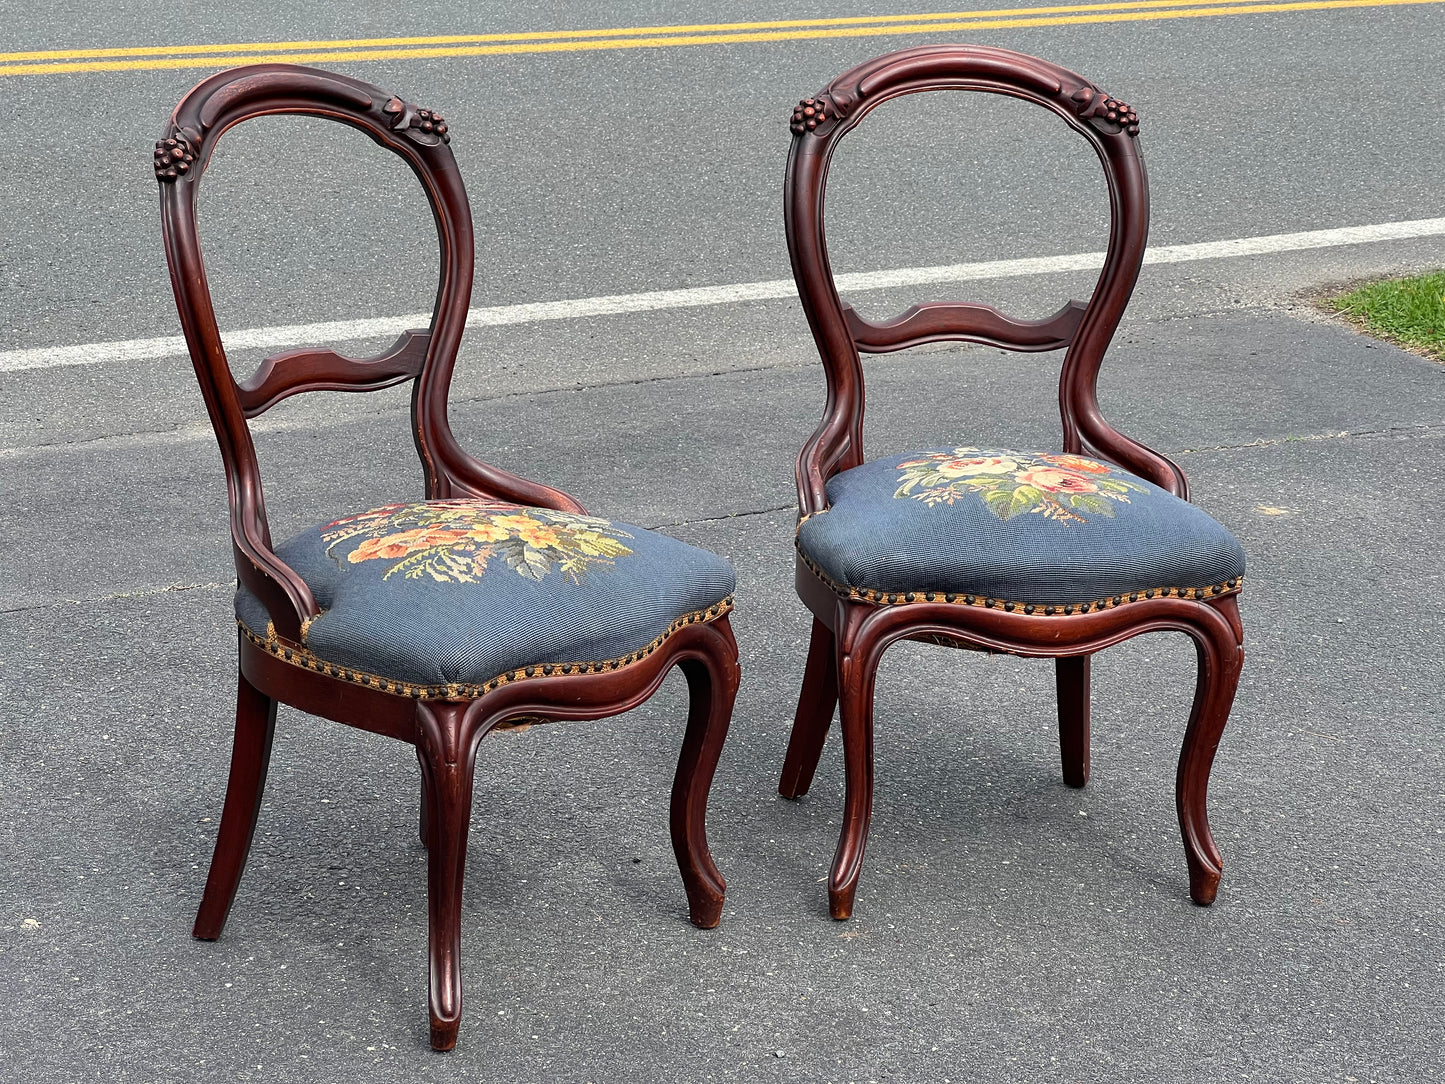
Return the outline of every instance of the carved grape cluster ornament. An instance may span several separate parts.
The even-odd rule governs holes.
[[[1139,129],[1139,119],[1137,113],[1125,103],[1093,88],[1085,87],[1074,92],[1072,99],[1080,108],[1080,117],[1091,122],[1097,128],[1103,131],[1124,130],[1129,136],[1137,136]]]
[[[442,114],[426,109],[419,109],[397,97],[392,97],[383,107],[383,112],[392,118],[391,123],[393,130],[403,132],[415,141],[424,145],[433,145],[450,142],[449,129]]]
[[[162,182],[170,182],[189,172],[196,161],[196,147],[184,134],[178,132],[163,140],[156,142],[154,152],[154,167],[157,178]]]
[[[829,119],[826,98],[804,98],[793,111],[790,127],[795,134],[802,134],[816,129],[819,124]]]

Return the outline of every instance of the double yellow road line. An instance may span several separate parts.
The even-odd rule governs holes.
[[[1259,2],[1255,0],[1223,0],[1205,5],[1196,0],[1141,0],[1129,2],[803,20],[422,37],[321,40],[233,44],[159,46],[0,53],[0,76],[223,67],[241,63],[283,62],[296,63],[474,57],[478,56],[571,52],[919,34],[956,34],[983,30],[1245,15],[1445,3],[1441,0],[1298,0],[1294,2]]]

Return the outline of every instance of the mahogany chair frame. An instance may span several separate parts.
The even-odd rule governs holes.
[[[622,713],[649,699],[675,664],[689,681],[690,707],[671,798],[670,829],[694,924],[706,928],[718,924],[726,888],[707,848],[705,806],[739,682],[736,644],[728,622],[731,598],[625,659],[589,666],[540,665],[497,676],[470,698],[438,698],[317,661],[300,647],[302,627],[321,612],[309,587],[273,550],[249,420],[292,394],[315,390],[367,391],[412,380],[411,426],[429,500],[471,496],[583,514],[580,503],[563,492],[477,461],[460,448],[447,421],[448,390],[469,307],[475,245],[469,207],[444,118],[371,85],[328,72],[285,64],[261,64],[222,72],[198,84],[180,103],[155,151],[164,242],[181,323],[225,464],[236,575],[265,606],[272,628],[264,642],[240,629],[236,730],[223,816],[193,935],[208,941],[220,936],[245,864],[261,802],[278,703],[415,745],[422,777],[420,835],[428,850],[430,1021],[432,1047],[449,1050],[456,1042],[461,1012],[460,917],[474,766],[479,742],[494,729],[541,720],[591,720]],[[440,247],[440,279],[430,327],[403,333],[391,349],[375,357],[354,360],[327,349],[296,350],[266,359],[250,379],[237,383],[232,376],[212,305],[197,226],[198,182],[218,139],[228,128],[255,117],[281,114],[315,116],[354,127],[405,161],[422,184],[435,219]]]
[[[859,352],[882,353],[939,341],[973,342],[1019,351],[1065,350],[1059,384],[1063,453],[1088,455],[1118,465],[1187,500],[1188,484],[1180,466],[1107,424],[1096,398],[1098,370],[1134,287],[1143,258],[1148,228],[1148,193],[1135,112],[1077,74],[1045,61],[1003,49],[937,44],[888,54],[848,71],[794,109],[785,187],[785,225],[793,272],[826,373],[827,397],[824,419],[798,455],[796,474],[801,518],[827,510],[826,482],[835,474],[863,464],[864,374]],[[1006,95],[1048,108],[1091,145],[1103,166],[1111,207],[1109,251],[1089,302],[1072,301],[1044,321],[1018,321],[978,303],[933,303],[914,306],[892,321],[872,323],[840,300],[829,262],[824,227],[824,201],[829,165],[840,140],[880,104],[904,95],[935,90],[962,90]],[[938,593],[891,594],[835,588],[798,552],[795,582],[799,597],[815,616],[805,674],[779,789],[787,798],[801,797],[810,785],[837,706],[847,771],[844,822],[829,881],[830,911],[840,921],[853,911],[872,809],[874,682],[880,659],[891,643],[907,638],[1020,656],[1055,659],[1061,753],[1065,782],[1081,788],[1089,777],[1090,656],[1141,633],[1170,630],[1188,634],[1197,646],[1198,682],[1177,768],[1176,799],[1194,902],[1208,906],[1216,897],[1223,863],[1207,823],[1206,794],[1211,766],[1232,704],[1243,661],[1243,631],[1237,603],[1242,577],[1218,589],[1142,591],[1082,606],[1035,606],[999,599]]]

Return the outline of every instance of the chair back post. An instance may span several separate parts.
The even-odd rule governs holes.
[[[1080,120],[1065,114],[1065,119],[1088,139],[1103,166],[1110,200],[1110,231],[1106,258],[1082,322],[1067,350],[1060,376],[1059,396],[1064,452],[1091,454],[1124,467],[1187,501],[1189,484],[1183,470],[1170,459],[1113,428],[1103,417],[1096,394],[1099,370],[1137,282],[1146,249],[1149,221],[1149,196],[1146,171],[1137,141],[1137,113],[1090,85],[1082,89],[1091,92],[1082,112],[1099,107],[1100,100],[1126,111],[1132,122],[1116,132],[1104,131],[1089,115]],[[1105,112],[1102,126],[1114,127]],[[1080,98],[1078,89],[1070,95],[1072,101]]]
[[[308,586],[273,553],[257,459],[247,421],[290,395],[311,390],[373,390],[415,378],[411,421],[429,498],[453,495],[453,473],[465,459],[447,423],[446,402],[455,359],[465,327],[472,286],[474,247],[470,210],[443,119],[377,87],[338,74],[287,64],[260,64],[224,71],[201,82],[178,105],[154,154],[154,168],[159,183],[163,240],[183,330],[223,459],[227,479],[233,543],[238,577],[265,605],[279,634],[297,639],[301,625],[320,611]],[[390,351],[374,359],[350,359],[328,350],[298,350],[266,359],[250,379],[239,383],[232,376],[213,307],[197,225],[198,182],[222,133],[254,117],[279,114],[304,115],[337,121],[357,129],[406,161],[423,185],[436,222],[441,258],[438,290],[429,330],[406,332]]]
[[[1065,453],[1092,452],[1128,468],[1182,496],[1186,494],[1183,472],[1169,460],[1114,430],[1101,416],[1097,401],[1098,370],[1132,292],[1142,261],[1148,231],[1148,187],[1137,143],[1138,115],[1080,75],[1046,61],[1004,49],[961,45],[934,45],[888,54],[843,73],[818,94],[799,103],[792,115],[793,138],[785,181],[785,229],[799,295],[824,364],[828,388],[824,418],[799,455],[797,470],[800,511],[810,515],[827,507],[826,482],[834,474],[863,463],[862,428],[865,401],[860,349],[882,352],[933,341],[975,341],[1017,350],[1067,349],[1060,376],[1059,399]],[[1016,321],[985,306],[953,303],[916,306],[901,318],[883,325],[866,322],[840,300],[827,253],[824,213],[827,173],[837,143],[879,104],[907,94],[947,89],[997,93],[1033,102],[1054,112],[1092,145],[1103,167],[1111,204],[1109,245],[1104,265],[1087,306],[1071,303],[1045,321]]]

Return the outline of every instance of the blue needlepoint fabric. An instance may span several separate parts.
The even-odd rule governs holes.
[[[834,476],[826,486],[831,508],[802,522],[796,539],[800,551],[839,586],[882,591],[929,591],[963,593],[1027,603],[1076,604],[1147,589],[1216,586],[1245,573],[1245,555],[1236,538],[1201,509],[1124,470],[1083,457],[961,447],[910,453],[875,460]]]
[[[391,679],[424,684],[479,684],[501,673],[536,663],[608,661],[636,651],[663,634],[676,618],[714,606],[733,592],[735,577],[729,563],[714,554],[637,526],[472,498],[387,506],[307,530],[277,548],[278,555],[310,586],[323,612],[306,628],[306,646],[321,659]],[[259,601],[242,587],[235,600],[238,619],[257,636],[266,636],[267,616]]]

